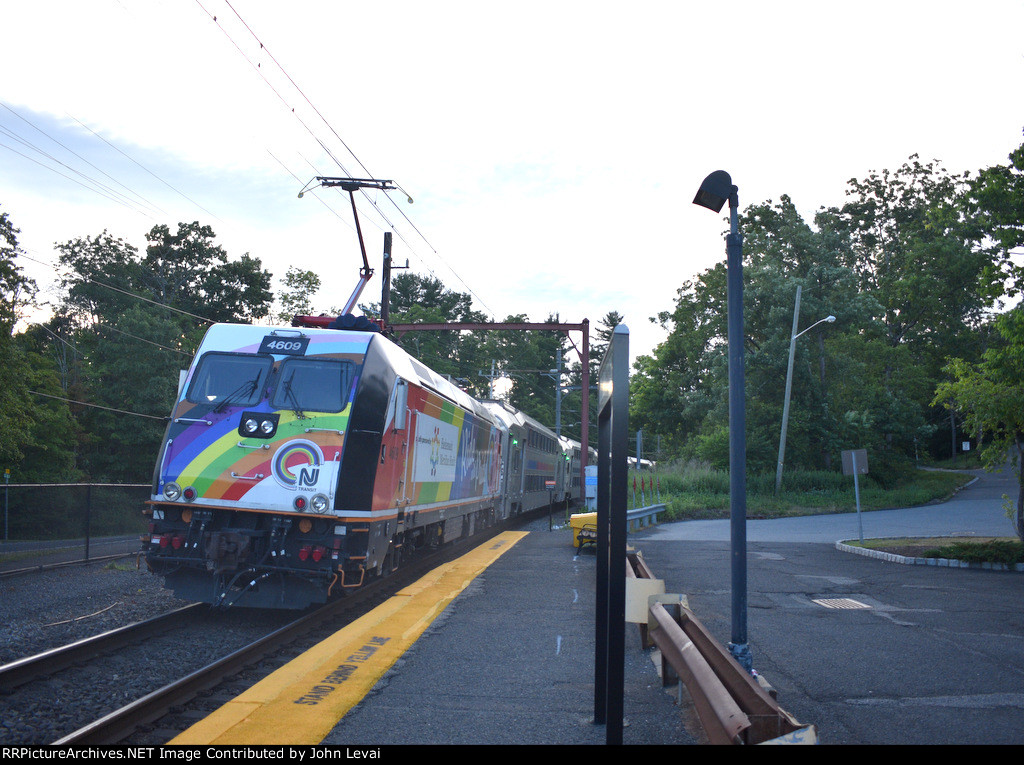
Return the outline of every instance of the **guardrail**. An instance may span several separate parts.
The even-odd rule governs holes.
[[[658,514],[666,511],[666,504],[655,504],[627,511],[627,522],[629,531],[634,531],[640,528],[657,523]]]
[[[718,643],[688,608],[685,596],[663,594],[663,583],[656,579],[639,554],[629,553],[626,568],[627,586],[632,580],[637,596],[646,595],[647,623],[631,617],[640,627],[643,648],[657,647],[661,655],[663,685],[668,686],[678,681],[686,685],[708,741],[713,744],[817,744],[817,735],[815,726],[801,724],[778,705],[774,691],[760,678],[756,678],[744,670],[725,648]],[[635,615],[636,608],[627,611]]]

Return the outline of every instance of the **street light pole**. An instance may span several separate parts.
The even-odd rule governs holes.
[[[793,321],[790,342],[782,421],[775,487],[775,497],[779,494],[781,485],[787,432],[792,383],[795,349],[797,338],[811,329],[824,322],[835,322],[835,316],[831,315],[817,322],[801,332],[797,332],[799,320],[800,301],[802,286],[798,285],[796,295]]]
[[[732,639],[729,645],[730,653],[745,670],[752,671],[752,658],[747,639],[746,500],[745,398],[743,322],[742,238],[738,230],[738,187],[732,184],[730,175],[724,171],[714,171],[704,180],[693,202],[719,213],[727,200],[730,208],[730,233],[727,238],[727,284],[730,457],[730,504],[732,603]]]

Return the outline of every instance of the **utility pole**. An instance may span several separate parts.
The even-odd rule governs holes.
[[[382,278],[382,295],[380,313],[380,317],[382,324],[386,327],[389,321],[390,297],[391,262],[392,232],[388,231],[384,233],[384,244]]]

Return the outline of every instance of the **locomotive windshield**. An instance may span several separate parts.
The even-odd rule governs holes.
[[[311,358],[289,358],[282,363],[278,382],[271,401],[273,407],[279,409],[291,409],[296,411],[341,412],[347,404],[348,394],[355,371],[355,365],[349,361]]]
[[[269,356],[248,354],[236,354],[209,352],[201,358],[186,397],[192,403],[209,404],[221,407],[228,405],[251,406],[260,401],[273,367],[273,358]]]

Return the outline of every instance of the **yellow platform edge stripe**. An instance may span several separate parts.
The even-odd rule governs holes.
[[[320,743],[349,710],[362,699],[454,598],[488,567],[525,536],[527,532],[504,532],[463,556],[432,571],[366,615],[349,624],[230,701],[168,742],[173,745],[314,745]]]

